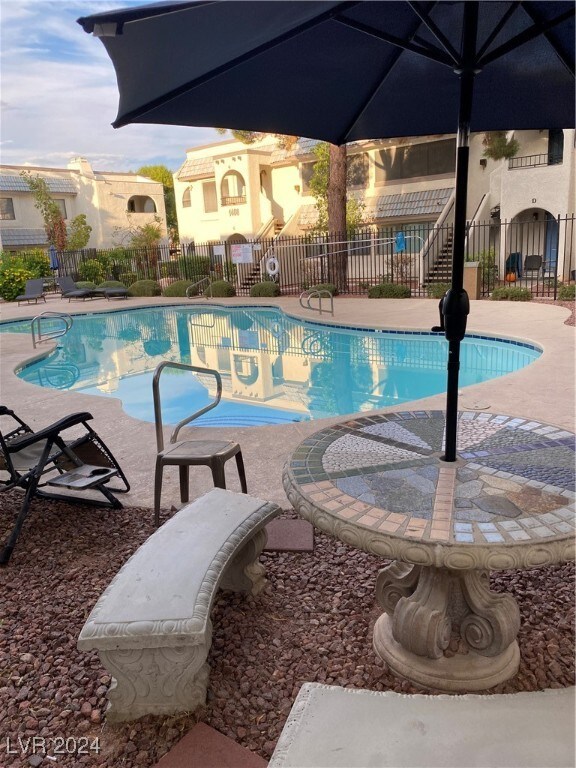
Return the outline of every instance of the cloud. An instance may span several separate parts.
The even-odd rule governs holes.
[[[114,69],[101,43],[84,32],[76,22],[77,17],[140,2],[50,2],[46,0],[20,0],[16,3],[4,3],[2,9],[2,51],[0,57],[2,75],[1,162],[8,164],[24,164],[62,166],[73,156],[84,155],[97,170],[134,170],[144,164],[164,164],[174,171],[184,162],[186,147],[217,140],[216,132],[210,128],[191,128],[174,126],[134,125],[115,130],[110,125],[117,113],[118,95]]]

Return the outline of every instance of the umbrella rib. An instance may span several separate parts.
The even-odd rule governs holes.
[[[481,58],[497,36],[508,21],[520,5],[520,2],[513,2],[508,8],[500,20],[477,53],[477,58]]]
[[[119,128],[129,123],[162,105],[204,84],[244,63],[313,28],[334,17],[336,10],[334,7],[265,43],[233,59],[203,75],[179,86],[165,94],[150,101],[133,110],[129,111],[112,123],[114,128]],[[350,2],[343,2],[338,4],[338,10],[347,10],[359,4],[360,0],[355,0]]]
[[[543,35],[554,50],[560,60],[572,75],[574,75],[574,60],[570,61],[566,56],[566,55],[563,51],[559,50],[557,45],[553,38],[550,36],[548,31],[544,31]],[[533,8],[531,7],[524,6],[524,9],[531,19],[536,24],[541,24],[542,20],[535,13]]]
[[[478,61],[478,67],[482,68],[486,65],[500,58],[526,43],[536,38],[541,35],[546,35],[546,33],[559,24],[567,20],[575,15],[575,9],[573,8],[553,19],[542,23],[536,23],[528,29],[512,38],[506,43],[502,45]],[[565,60],[565,56],[561,56],[563,63],[568,67],[572,74],[574,74],[574,69],[573,65]],[[559,53],[554,45],[555,52],[559,55]]]
[[[420,9],[417,2],[409,2],[408,4],[414,12],[426,26],[448,54],[454,64],[461,65],[461,57],[436,25],[431,19],[429,14]]]
[[[376,38],[392,45],[400,49],[407,50],[435,61],[443,65],[452,66],[455,62],[439,49],[428,46],[418,45],[414,43],[376,29],[364,24],[338,15],[333,17],[333,20],[338,22],[345,26]]]

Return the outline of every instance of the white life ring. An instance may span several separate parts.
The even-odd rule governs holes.
[[[266,264],[266,270],[269,276],[276,276],[279,272],[279,263],[276,257],[272,256],[267,259]]]

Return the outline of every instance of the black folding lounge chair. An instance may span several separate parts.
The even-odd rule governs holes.
[[[95,298],[98,294],[94,289],[79,289],[70,276],[63,276],[56,279],[62,293],[62,298],[68,298],[69,302],[72,299],[80,299]]]
[[[8,563],[34,497],[64,500],[70,502],[91,504],[100,507],[123,508],[114,494],[128,492],[130,486],[123,472],[110,450],[87,422],[93,418],[89,412],[74,413],[40,430],[35,432],[9,408],[0,405],[0,492],[19,487],[24,491],[24,497],[11,532],[0,552],[0,566]],[[3,431],[2,426],[8,421],[9,431]],[[55,491],[46,491],[49,486]],[[65,492],[57,493],[58,488]]]
[[[44,292],[44,278],[32,279],[26,281],[24,294],[17,296],[18,305],[25,301],[29,303],[33,300],[36,304],[40,298],[46,303],[46,298]]]

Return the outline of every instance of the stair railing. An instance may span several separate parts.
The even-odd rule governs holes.
[[[324,289],[313,289],[304,291],[300,294],[299,299],[300,306],[305,309],[319,312],[320,315],[324,311],[334,316],[333,294],[328,290]],[[328,298],[330,308],[326,310],[323,310],[322,303],[323,298]],[[312,306],[311,304],[312,299],[318,299],[318,306]]]
[[[453,191],[441,215],[434,225],[432,231],[424,244],[420,253],[422,266],[421,277],[421,284],[425,285],[437,259],[435,255],[440,253],[448,237],[448,233],[450,225],[453,221],[454,215],[455,195]]]
[[[32,344],[35,349],[38,344],[56,339],[65,335],[72,328],[73,322],[72,318],[69,314],[51,311],[46,311],[32,318],[31,324]],[[62,321],[62,325],[56,329],[42,331],[42,322],[49,319]]]

